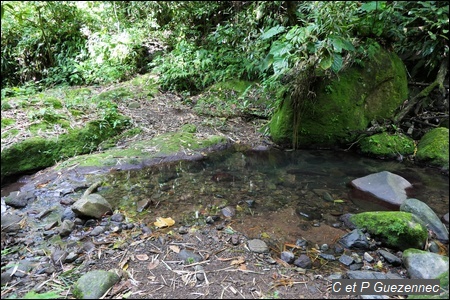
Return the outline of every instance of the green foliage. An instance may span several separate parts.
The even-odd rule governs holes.
[[[84,23],[83,16],[72,3],[57,1],[52,2],[38,1],[23,2],[19,1],[11,1],[4,11],[2,22],[2,57],[1,70],[3,79],[1,87],[20,85],[30,81],[51,84],[70,83],[70,76],[73,70],[74,59],[84,44],[84,38],[80,31],[80,24]]]
[[[407,15],[400,19],[400,24],[404,29],[405,34],[399,42],[395,45],[395,49],[402,54],[408,65],[412,66],[410,75],[415,76],[421,73],[429,75],[433,72],[435,74],[444,58],[449,56],[448,38],[449,22],[449,1],[414,1],[412,2],[399,2],[404,6],[402,10]]]

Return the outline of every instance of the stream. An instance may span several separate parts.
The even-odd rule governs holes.
[[[363,157],[353,153],[341,151],[315,150],[282,151],[274,149],[263,151],[237,151],[233,148],[208,154],[201,159],[190,161],[176,161],[142,168],[105,173],[101,174],[104,185],[97,191],[122,213],[129,218],[152,227],[157,217],[171,218],[181,225],[194,226],[225,218],[230,219],[232,227],[254,239],[263,234],[281,242],[294,242],[301,238],[320,244],[343,234],[339,218],[341,214],[390,209],[353,193],[348,183],[357,178],[383,171],[389,171],[403,177],[414,186],[407,195],[425,202],[441,217],[448,212],[449,198],[449,187],[448,176],[441,174],[438,169],[416,166],[409,162],[388,161]],[[71,187],[76,192],[68,193],[63,191],[69,189],[60,183],[41,191],[35,201],[27,206],[28,213],[37,213],[52,207],[55,218],[61,217],[62,208],[55,208],[55,199],[64,199],[67,204],[80,198],[88,184],[82,176],[77,179],[80,187]],[[2,188],[2,196],[21,187],[24,183],[16,183]]]

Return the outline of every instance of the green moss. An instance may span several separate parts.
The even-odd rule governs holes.
[[[449,128],[440,127],[431,130],[424,135],[420,141],[418,145],[418,149],[416,155],[419,160],[429,163],[433,165],[440,166],[448,169],[449,165]]]
[[[6,131],[1,134],[1,138],[10,138],[15,136],[19,134],[20,131],[17,129],[13,129]]]
[[[158,136],[150,140],[139,141],[132,144],[126,149],[109,149],[102,153],[98,153],[87,155],[78,156],[71,158],[57,166],[57,170],[75,164],[79,166],[114,166],[122,164],[128,164],[137,165],[141,164],[144,160],[163,155],[167,155],[183,151],[186,153],[196,150],[203,149],[215,145],[226,142],[226,138],[219,136],[212,136],[207,139],[198,140],[193,133],[183,132],[178,132],[174,133],[169,133]]]
[[[373,60],[366,62],[365,67],[354,66],[344,71],[335,78],[319,80],[314,88],[316,98],[302,100],[299,127],[297,128],[299,145],[304,147],[317,146],[331,147],[341,144],[347,144],[356,140],[358,132],[366,129],[371,120],[380,120],[392,117],[396,109],[407,97],[407,82],[405,69],[401,61],[395,54],[384,51],[380,51]],[[274,115],[270,125],[270,133],[275,142],[288,138],[292,141],[293,112],[291,101],[287,99],[280,110]]]
[[[56,109],[61,109],[63,107],[62,102],[58,99],[54,97],[48,97],[43,100],[44,105],[51,106]]]
[[[2,177],[40,168],[48,167],[63,159],[76,155],[85,153],[89,153],[95,150],[99,143],[111,136],[118,134],[123,128],[100,127],[101,121],[93,121],[88,123],[85,127],[79,130],[73,130],[67,134],[63,134],[54,138],[48,139],[37,137],[31,138],[17,143],[2,151],[1,156],[1,175]]]
[[[195,133],[197,131],[197,127],[193,124],[186,124],[182,126],[181,131],[189,133]]]
[[[377,236],[390,247],[401,249],[401,250],[411,248],[422,248],[428,236],[427,229],[410,213],[393,211],[381,212],[377,211],[375,212],[368,212],[356,214],[351,217],[351,221],[359,228],[366,228],[369,233]]]
[[[404,135],[400,134],[392,135],[386,132],[377,134],[361,139],[359,143],[360,148],[363,153],[369,154],[377,156],[396,157],[398,154],[407,155],[414,153],[415,145],[414,140]]]
[[[123,87],[117,87],[119,88],[115,88],[108,91],[103,92],[96,97],[98,100],[117,101],[125,101],[133,98],[134,94],[129,88]]]
[[[10,125],[14,124],[16,121],[14,119],[8,118],[1,118],[1,128],[3,128]]]

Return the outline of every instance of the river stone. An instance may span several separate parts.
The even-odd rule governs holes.
[[[13,213],[2,214],[1,219],[1,227],[2,233],[5,232],[17,232],[20,228],[20,221],[21,221],[23,217],[18,215],[17,214],[13,212]]]
[[[369,249],[369,242],[368,242],[366,237],[363,232],[359,229],[355,229],[350,232],[344,235],[338,242],[346,248],[353,249],[351,248],[360,249]]]
[[[281,260],[282,260],[290,264],[291,263],[294,261],[295,257],[294,253],[290,251],[283,251],[280,256]]]
[[[442,222],[448,225],[449,223],[449,214],[448,212],[443,216],[442,217]]]
[[[183,249],[178,253],[178,257],[186,263],[189,264],[195,263],[199,262],[203,260],[201,256],[191,251],[190,251]]]
[[[412,279],[433,279],[439,276],[441,273],[449,271],[449,258],[438,254],[420,250],[416,249],[408,249],[403,252],[403,261],[407,270],[409,274]]]
[[[60,236],[63,237],[69,236],[70,234],[73,230],[75,226],[75,225],[71,220],[67,220],[67,219],[62,222],[60,227],[58,231]]]
[[[259,239],[253,239],[248,241],[248,247],[250,250],[251,251],[257,253],[263,253],[268,252],[269,249],[266,243],[263,241]]]
[[[77,215],[97,218],[101,218],[106,213],[112,212],[112,207],[108,201],[105,198],[98,194],[90,194],[83,197],[74,203],[71,207],[72,209]]]
[[[7,197],[4,198],[5,205],[6,204],[15,208],[21,208],[26,207],[28,203],[33,202],[36,198],[36,197],[31,191],[23,192],[17,191],[13,191],[15,192],[11,192]]]
[[[387,171],[383,171],[378,173],[373,174],[353,180],[351,184],[353,187],[378,199],[392,205],[399,206],[407,199],[406,189],[412,188],[412,184],[402,177]]]
[[[394,266],[399,266],[402,264],[402,260],[393,254],[387,251],[381,249],[377,251],[387,262]]]
[[[400,207],[400,211],[404,211],[409,212],[414,214],[422,220],[427,226],[430,229],[435,233],[437,238],[444,243],[448,243],[449,240],[448,235],[448,231],[434,211],[425,203],[417,199],[413,198],[409,198],[404,201]]]
[[[301,268],[306,269],[311,269],[312,267],[312,262],[309,256],[305,255],[306,254],[302,254],[294,261],[294,265]]]
[[[78,299],[100,299],[106,291],[120,280],[119,276],[113,272],[110,272],[102,270],[95,270],[87,273],[80,277],[75,284],[73,290],[73,295]]]

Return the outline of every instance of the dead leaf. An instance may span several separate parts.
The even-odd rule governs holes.
[[[169,248],[171,250],[176,253],[179,253],[180,252],[180,248],[178,246],[174,245],[170,245]]]
[[[175,221],[171,218],[164,218],[158,217],[156,222],[154,222],[154,224],[155,226],[160,228],[169,227],[175,224]]]
[[[239,265],[238,269],[243,270],[247,270],[247,268],[245,264],[240,264],[242,265]]]
[[[231,261],[231,265],[240,265],[244,263],[245,263],[245,258],[243,257],[238,257],[238,259]]]
[[[158,266],[160,261],[157,259],[152,260],[148,265],[147,267],[150,271],[151,270],[157,267]]]
[[[140,261],[145,261],[149,259],[148,255],[146,254],[136,254],[135,257]]]

